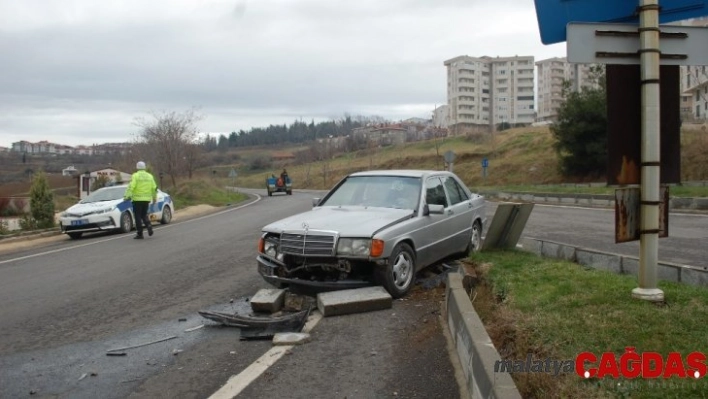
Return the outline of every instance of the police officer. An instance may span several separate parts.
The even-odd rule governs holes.
[[[139,161],[136,165],[137,171],[131,175],[131,179],[124,196],[124,200],[132,200],[133,210],[135,216],[137,233],[134,238],[137,239],[143,239],[143,224],[147,230],[149,236],[153,236],[153,229],[148,214],[148,208],[151,202],[157,203],[157,185],[152,174],[146,171],[146,166],[143,161]]]

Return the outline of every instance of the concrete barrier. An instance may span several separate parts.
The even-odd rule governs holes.
[[[470,398],[520,399],[521,396],[510,374],[504,372],[500,373],[494,371],[495,362],[500,361],[501,357],[493,344],[466,291],[463,286],[463,268],[458,268],[457,272],[451,271],[448,275],[448,281],[446,286],[445,307],[445,314],[450,332],[455,346],[455,350],[462,366],[467,390]]]
[[[566,260],[597,269],[610,271],[620,274],[637,275],[639,267],[639,257],[604,252],[570,245],[552,241],[528,237],[522,237],[517,246],[521,249],[541,256]],[[663,280],[697,286],[708,286],[708,267],[702,267],[666,262],[658,262],[658,279]]]
[[[507,201],[516,201],[553,204],[566,205],[573,205],[593,207],[614,207],[615,201],[613,195],[594,194],[582,194],[536,193],[521,192],[493,191],[485,191],[480,193],[490,199],[499,199]],[[669,199],[669,209],[682,210],[708,211],[708,198],[674,197]]]

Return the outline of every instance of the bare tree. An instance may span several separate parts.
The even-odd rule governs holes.
[[[154,159],[154,163],[159,170],[170,176],[173,186],[176,186],[176,179],[186,172],[191,176],[194,167],[197,163],[198,152],[191,151],[193,147],[197,142],[197,132],[196,123],[203,118],[192,109],[183,113],[171,112],[152,112],[153,121],[142,118],[136,118],[135,124],[142,129],[139,134],[138,144],[143,144],[135,149],[141,152],[146,151],[142,159]]]
[[[184,167],[189,179],[193,178],[193,172],[200,166],[202,160],[202,156],[204,152],[204,148],[200,145],[196,143],[187,143],[184,147]]]

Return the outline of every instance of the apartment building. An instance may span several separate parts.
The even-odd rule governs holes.
[[[495,57],[472,57],[465,55],[444,61],[447,71],[447,98],[449,130],[452,135],[456,135],[473,132],[486,132],[493,131],[502,124],[508,124],[512,126],[527,126],[535,121],[534,79],[534,56]]]
[[[680,66],[681,80],[681,111],[682,119],[686,121],[697,122],[705,122],[708,118],[708,68],[703,65],[693,65],[689,66]],[[702,17],[677,22],[673,25],[708,27],[708,17]]]
[[[538,83],[537,93],[538,97],[537,106],[537,121],[555,121],[557,117],[557,113],[560,106],[563,102],[563,85],[564,81],[569,81],[572,90],[578,91],[583,87],[591,87],[597,83],[592,81],[589,74],[591,65],[585,64],[569,63],[565,57],[555,57],[536,62]]]
[[[124,154],[132,145],[131,143],[114,143],[96,144],[89,146],[81,145],[74,147],[43,141],[34,143],[23,140],[21,141],[12,143],[11,151],[35,154],[60,155],[100,155],[116,153],[120,153]]]

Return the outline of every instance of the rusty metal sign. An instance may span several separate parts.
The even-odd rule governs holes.
[[[640,240],[641,232],[641,223],[640,219],[641,211],[641,197],[639,188],[634,187],[630,188],[621,188],[615,190],[615,243],[622,243]],[[659,206],[659,237],[663,238],[668,237],[669,203],[669,186],[662,186],[660,195],[661,199]]]
[[[639,65],[625,65],[607,64],[606,71],[608,136],[607,141],[608,156],[607,173],[607,183],[611,186],[640,184],[641,170],[642,121],[641,114],[641,95],[642,89]],[[673,65],[660,65],[660,184],[672,184],[681,182],[680,169],[680,67]]]

